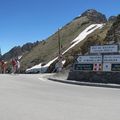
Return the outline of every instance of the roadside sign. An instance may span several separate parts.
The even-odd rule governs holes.
[[[93,63],[102,63],[102,56],[100,55],[93,55],[95,56],[91,55],[92,56],[88,55],[90,56],[85,55],[87,56],[79,56],[77,59],[78,63],[88,63],[86,64]]]
[[[103,63],[103,71],[111,71],[111,63]]]
[[[117,53],[118,51],[118,45],[102,45],[100,46],[91,46],[90,49],[90,53]]]
[[[84,55],[82,55],[78,56],[77,60],[77,64],[74,65],[74,70],[78,70],[85,71],[85,70],[90,71],[120,71],[120,61],[119,46],[114,44],[115,45],[107,45],[91,46],[90,49],[90,53],[95,53],[94,55],[92,54],[82,56]]]
[[[93,64],[75,64],[74,66],[74,70],[87,71],[92,71],[93,69]]]
[[[112,64],[111,70],[114,71],[120,71],[120,64]]]
[[[96,64],[94,64],[93,69],[93,71],[102,71],[102,64],[98,63]]]
[[[103,60],[104,63],[120,63],[120,55],[104,55]]]

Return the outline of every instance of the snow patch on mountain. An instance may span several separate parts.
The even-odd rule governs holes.
[[[75,38],[71,43],[72,45],[65,51],[62,53],[64,54],[76,45],[83,40],[90,34],[96,30],[97,29],[101,29],[103,26],[103,24],[93,24],[89,26],[85,29],[85,30],[78,35],[79,36]]]
[[[61,54],[63,55],[78,44],[83,40],[90,34],[96,30],[96,29],[100,29],[105,25],[103,24],[93,24],[89,26],[78,35],[79,36],[75,38],[71,43],[72,45],[66,50]],[[59,58],[57,57],[47,63],[46,65],[42,66],[41,67],[41,63],[32,67],[32,68],[27,69],[26,72],[29,72],[27,73],[32,72],[43,72],[41,73],[46,72],[47,68],[56,60]]]

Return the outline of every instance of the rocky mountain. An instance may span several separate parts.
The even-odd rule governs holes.
[[[115,22],[117,18],[117,16],[110,16],[108,20],[110,22]]]
[[[111,28],[109,30],[106,36],[105,41],[109,43],[120,43],[120,15],[118,15],[116,19],[115,19],[113,24]]]
[[[97,24],[106,23],[107,21],[106,17],[102,13],[98,12],[95,10],[92,9],[90,10],[85,11],[82,15],[75,18],[70,22],[61,28],[59,32],[60,36],[60,38],[62,46],[61,52],[63,52],[68,49],[71,45],[72,40],[73,40],[84,30],[89,26],[92,24]],[[58,56],[58,31],[52,35],[42,43],[38,45],[30,52],[26,55],[25,55],[21,61],[22,67],[21,65],[21,70],[24,71],[24,70],[33,66],[40,63],[47,63],[51,60]],[[81,40],[81,42],[63,55],[64,59],[66,59],[65,67],[69,66],[69,64],[71,64],[74,58],[74,55],[77,54],[84,52],[81,48],[85,41],[93,39],[92,40],[91,42],[94,44],[96,44],[100,41],[98,40],[104,39],[107,31],[111,25],[112,24],[108,25],[107,25],[101,29],[96,30],[95,34],[92,34],[88,37],[86,39],[85,38],[83,43]],[[95,29],[93,28],[97,26],[93,25],[95,26],[92,28],[90,29]],[[102,32],[99,34],[97,33]],[[95,36],[93,37],[92,35],[93,35]],[[105,32],[102,31],[104,30]],[[88,43],[87,45],[89,45]],[[104,35],[101,35],[102,34]]]
[[[30,42],[25,44],[21,47],[22,46],[16,46],[2,56],[1,55],[1,59],[9,61],[7,60],[10,60],[12,58],[18,58],[16,57],[21,56],[28,52],[30,52],[32,48],[39,44],[39,41],[35,41],[37,42],[31,43]]]
[[[82,13],[81,17],[84,17],[85,16],[90,20],[95,23],[106,23],[107,21],[106,16],[103,14],[93,9],[90,9],[88,10],[83,13]]]
[[[59,52],[58,48],[59,48],[58,40],[60,37],[60,43],[62,47],[61,50],[62,55],[63,53],[63,60],[65,60],[64,68],[67,69],[69,69],[74,60],[76,55],[79,54],[87,54],[89,51],[89,47],[92,45],[96,45],[105,44],[113,40],[116,41],[120,40],[119,39],[120,31],[119,21],[120,23],[120,16],[116,17],[110,17],[108,21],[104,14],[101,13],[93,9],[90,9],[86,11],[79,16],[75,18],[70,22],[64,26],[58,31],[60,32],[57,31],[52,35],[45,40],[37,43],[38,44],[33,45],[33,46],[30,44],[23,45],[21,48],[20,46],[13,48],[10,52],[9,50],[10,56],[8,53],[8,58],[19,55],[19,53],[23,55],[23,56],[20,62],[21,62],[21,72],[25,72],[26,69],[31,68],[31,67],[41,63],[45,65],[51,61],[52,61],[50,67],[49,65],[48,72],[54,71],[53,70],[57,61],[56,57],[58,56]],[[80,41],[78,40],[81,39]],[[78,41],[80,42],[75,42]],[[19,52],[14,52],[17,51]]]

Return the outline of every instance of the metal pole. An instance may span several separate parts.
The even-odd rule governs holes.
[[[58,27],[58,39],[59,51],[59,58],[61,53],[61,49],[60,36],[60,29]]]
[[[58,71],[59,73],[62,69],[62,60],[61,47],[60,34],[60,29],[58,29],[58,41],[59,49],[58,62]]]

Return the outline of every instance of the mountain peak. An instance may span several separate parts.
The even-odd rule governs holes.
[[[90,9],[86,10],[83,14],[86,13],[93,13],[98,12],[94,9]]]
[[[115,22],[117,18],[117,16],[110,16],[108,20],[108,21],[113,22]]]
[[[84,17],[85,16],[91,21],[94,23],[106,23],[107,21],[107,19],[105,15],[99,12],[94,9],[90,9],[86,10],[84,13],[83,12],[81,16]]]

